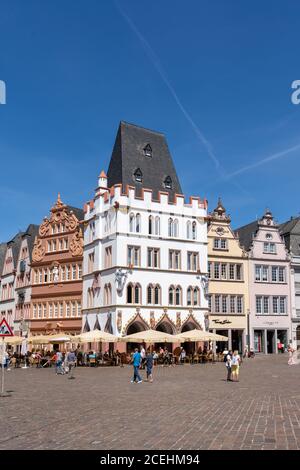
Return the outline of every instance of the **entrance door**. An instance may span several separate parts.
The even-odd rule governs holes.
[[[263,333],[263,331],[261,330],[254,330],[254,351],[257,352],[263,352],[264,348]]]
[[[243,330],[232,330],[232,350],[238,350],[241,354],[243,351],[243,346],[242,342],[243,334]]]
[[[275,351],[274,344],[275,334],[274,330],[267,330],[267,353],[269,354],[273,354]]]

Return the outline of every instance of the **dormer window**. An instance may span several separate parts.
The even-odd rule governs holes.
[[[150,145],[151,144],[147,144],[144,148],[144,155],[148,157],[152,157],[152,149]]]
[[[166,189],[172,189],[172,180],[170,176],[167,176],[164,181],[164,185]]]
[[[143,177],[142,171],[141,171],[140,168],[136,169],[134,173],[134,177],[136,182],[142,183]]]

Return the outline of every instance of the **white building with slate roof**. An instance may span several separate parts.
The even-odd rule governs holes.
[[[98,328],[120,336],[151,328],[174,334],[194,328],[205,329],[208,308],[207,297],[207,201],[193,196],[185,202],[164,134],[121,122],[107,175],[101,172],[94,198],[85,205],[84,263],[83,288],[83,331]]]

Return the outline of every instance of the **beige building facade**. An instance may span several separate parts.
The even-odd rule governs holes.
[[[209,287],[209,330],[228,337],[228,345],[224,342],[220,342],[216,344],[217,352],[220,352],[226,348],[243,351],[248,344],[248,322],[249,306],[248,283],[248,260],[246,252],[240,246],[239,241],[232,229],[230,216],[226,214],[226,211],[220,199],[219,199],[217,207],[208,217],[208,265]]]

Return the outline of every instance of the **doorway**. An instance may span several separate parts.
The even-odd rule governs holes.
[[[275,351],[274,341],[275,337],[275,331],[273,330],[267,330],[267,353],[269,354],[273,354]]]

